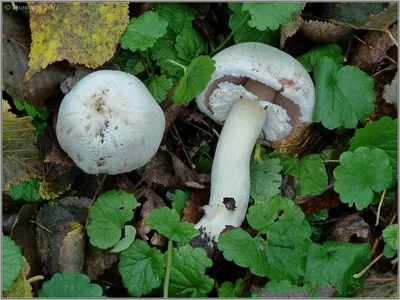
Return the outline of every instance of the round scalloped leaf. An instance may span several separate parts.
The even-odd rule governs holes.
[[[24,260],[22,256],[19,248],[10,237],[2,235],[2,271],[3,269],[2,276],[2,292],[6,291],[11,288],[13,282],[18,276],[24,265]]]
[[[355,203],[357,210],[361,210],[369,206],[373,200],[373,191],[379,192],[389,187],[392,181],[392,172],[387,154],[382,150],[377,148],[371,150],[366,147],[359,147],[353,152],[348,151],[341,154],[340,159],[340,166],[336,167],[334,171],[334,176],[337,181],[335,182],[334,189],[340,196],[340,200],[344,203],[348,203],[351,208]]]
[[[392,224],[384,229],[382,234],[384,242],[392,248],[396,250],[398,250],[398,224]]]
[[[344,128],[356,128],[358,120],[363,122],[368,114],[374,112],[374,106],[375,94],[373,90],[374,82],[368,75],[357,67],[351,66],[346,66],[339,69],[335,60],[329,57],[323,57],[317,60],[314,68],[314,72],[316,91],[316,97],[314,115],[314,122],[322,122],[323,126],[329,129],[334,129],[342,125]]]
[[[120,241],[122,234],[121,230],[124,226],[126,222],[131,221],[133,217],[133,210],[140,205],[136,200],[135,195],[119,190],[112,190],[100,196],[91,209],[89,215],[91,222],[87,228],[87,232],[90,238],[90,242],[92,245],[102,249],[106,249],[115,245]]]
[[[69,272],[66,272],[61,274],[59,273],[54,274],[50,280],[43,283],[43,287],[39,294],[40,298],[104,298],[102,289],[100,285],[90,283],[90,279],[86,275]]]

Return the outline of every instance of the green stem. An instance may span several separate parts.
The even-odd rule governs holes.
[[[259,162],[263,161],[262,160],[261,156],[261,152],[262,148],[260,142],[257,140],[255,147],[254,159]]]
[[[223,48],[229,41],[234,35],[237,31],[237,29],[238,29],[242,28],[248,20],[250,14],[251,13],[247,12],[247,15],[243,20],[237,27],[238,28],[234,30],[229,34],[221,44],[210,53],[210,56],[213,56]]]
[[[162,62],[168,62],[180,67],[184,70],[184,74],[186,75],[187,71],[187,67],[175,61],[168,59],[166,59]]]
[[[169,240],[168,243],[167,258],[167,262],[166,275],[164,285],[164,293],[163,297],[168,299],[169,284],[171,272],[172,264],[172,251],[173,249],[172,240]]]
[[[27,280],[28,283],[31,283],[39,280],[43,280],[45,278],[41,275],[36,275],[38,276],[35,276]]]
[[[146,71],[148,75],[150,80],[152,80],[154,78],[153,73],[151,62],[149,62],[148,53],[146,50],[146,54],[142,51],[138,51],[140,56],[140,58],[143,64],[146,68]]]
[[[339,160],[323,160],[323,163],[339,163]]]

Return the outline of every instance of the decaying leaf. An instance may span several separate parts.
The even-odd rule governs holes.
[[[387,282],[384,280],[380,280],[382,281],[367,281],[362,289],[358,291],[355,297],[360,298],[366,299],[369,298],[391,298],[395,299],[399,297],[398,288],[398,280],[396,280],[391,282]],[[385,279],[384,277],[381,279]]]
[[[283,25],[281,25],[280,30],[280,48],[283,48],[286,40],[287,39],[295,34],[300,27],[300,26],[302,22],[301,14],[306,4],[307,3],[303,3],[300,11],[296,12],[292,17],[291,21],[287,24]]]
[[[3,16],[2,20],[3,28],[2,36],[3,48],[3,89],[14,98],[21,99],[25,99],[37,108],[41,108],[46,98],[56,95],[60,92],[59,85],[67,76],[71,68],[63,67],[59,64],[54,64],[42,72],[33,76],[29,82],[23,83],[23,79],[25,74],[28,69],[28,59],[31,40],[29,28],[19,19],[17,14],[13,14],[3,11]]]
[[[54,132],[48,131],[46,130],[43,134],[39,136],[37,145],[41,156],[44,161],[40,168],[40,174],[42,178],[39,190],[40,194],[43,199],[52,199],[60,195],[70,188],[74,180],[76,175],[79,171],[75,164],[70,164],[68,156],[59,148]]]
[[[385,85],[382,95],[386,102],[394,105],[398,110],[398,76],[399,78],[397,71],[396,74],[393,79],[390,85]]]
[[[55,274],[68,267],[64,265],[71,256],[61,258],[61,253],[75,253],[75,260],[83,263],[83,258],[85,254],[84,248],[80,242],[68,244],[80,249],[71,248],[60,250],[64,247],[66,247],[65,238],[68,238],[68,234],[81,226],[85,226],[88,214],[88,208],[92,199],[73,197],[68,197],[55,201],[51,201],[40,209],[37,216],[37,245],[43,265],[43,269],[45,273]],[[79,228],[77,233],[79,234]]]
[[[81,273],[83,268],[84,258],[82,254],[85,250],[85,238],[86,236],[84,228],[81,224],[73,222],[60,224],[60,228],[65,227],[70,230],[63,239],[60,245],[59,260],[59,273],[68,272]]]
[[[210,190],[208,189],[196,189],[191,192],[189,200],[186,201],[185,207],[183,213],[182,222],[188,222],[196,224],[201,218],[202,217],[204,213],[202,209],[202,206],[207,205],[209,201],[210,197]]]
[[[30,10],[30,25],[32,33],[32,45],[30,53],[29,69],[25,75],[24,81],[28,81],[34,74],[45,68],[50,64],[57,61],[66,60],[73,64],[83,64],[90,68],[98,67],[108,60],[111,59],[116,49],[119,39],[123,33],[129,21],[128,10],[128,3],[119,2],[111,2],[107,3],[93,2],[84,3],[78,2],[71,2],[67,3],[28,3]]]
[[[118,254],[113,253],[108,250],[100,249],[89,244],[86,249],[84,268],[84,273],[87,274],[90,279],[93,280],[97,279],[97,277],[101,275],[115,263],[118,261]]]
[[[370,238],[371,230],[369,225],[357,214],[343,216],[337,221],[328,227],[324,234],[327,241],[351,242],[368,243]]]
[[[37,169],[38,163],[38,151],[34,145],[36,138],[33,133],[34,129],[33,125],[31,124],[32,118],[30,117],[17,118],[14,114],[8,111],[10,107],[7,101],[2,100],[2,117],[3,121],[2,130],[2,142],[3,180],[2,190],[8,190],[10,184],[16,184],[23,180],[27,180],[30,178],[35,178],[39,176]]]
[[[341,25],[337,25],[329,22],[319,21],[315,21],[311,20],[309,21],[305,21],[301,23],[299,31],[313,42],[319,44],[329,43],[333,42],[334,43],[342,41],[346,39],[353,30],[354,29]]]
[[[200,188],[205,188],[204,184],[208,183],[210,182],[210,178],[208,175],[204,174],[200,175],[188,167],[175,155],[171,153],[172,161],[174,169],[176,175],[184,185],[185,186],[191,188],[199,189]]]
[[[30,268],[29,265],[25,259],[26,258],[23,258],[25,262],[24,267],[21,271],[16,279],[10,289],[3,294],[3,297],[8,298],[33,298],[32,289],[32,287],[28,281],[27,278],[30,272]],[[2,270],[5,271],[7,270]]]
[[[330,185],[325,191],[318,195],[309,195],[297,197],[295,200],[295,204],[300,206],[304,214],[309,214],[325,209],[336,208],[341,204],[339,196],[333,189],[333,185]]]
[[[379,66],[387,61],[387,51],[394,45],[394,41],[391,39],[387,33],[379,31],[369,31],[363,36],[363,40],[365,43],[358,42],[354,51],[352,55],[349,60],[351,65],[357,66],[364,71],[368,72],[376,70]],[[397,41],[397,25],[395,25],[390,28],[390,32]]]

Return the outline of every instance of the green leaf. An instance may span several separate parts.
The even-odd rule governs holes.
[[[342,55],[342,51],[341,47],[333,43],[317,46],[305,54],[301,56],[297,59],[305,68],[309,73],[313,70],[316,64],[317,60],[323,57],[329,57],[333,59],[339,68],[341,67],[344,61],[344,57]]]
[[[278,158],[267,158],[260,162],[253,160],[251,164],[251,196],[256,202],[261,201],[279,193],[282,177],[279,173],[282,171],[282,167]]]
[[[91,221],[87,228],[87,232],[90,238],[90,243],[98,248],[105,249],[116,245],[119,241],[122,235],[121,229],[124,227],[125,222],[132,220],[133,216],[133,210],[140,205],[136,200],[135,195],[119,190],[112,190],[100,196],[92,207],[89,213],[89,217]]]
[[[316,89],[316,97],[314,115],[314,122],[318,122],[322,121],[323,126],[329,129],[334,129],[342,125],[344,128],[356,128],[358,120],[363,122],[367,114],[373,113],[374,107],[375,94],[373,90],[374,82],[368,75],[357,67],[351,66],[346,66],[339,69],[336,62],[331,57],[323,57],[318,59],[314,69],[314,73]]]
[[[172,88],[173,84],[172,80],[167,78],[163,75],[161,76],[157,76],[147,84],[147,87],[157,102],[160,103],[164,101],[169,90]]]
[[[104,298],[102,289],[100,285],[90,283],[90,279],[86,275],[69,272],[66,272],[61,274],[59,273],[54,274],[50,280],[43,283],[43,287],[39,294],[39,297],[44,298]]]
[[[19,183],[15,185],[10,185],[10,196],[12,200],[18,200],[22,199],[28,202],[37,202],[42,199],[41,198],[39,191],[39,180],[37,179],[30,179],[27,181],[22,181]]]
[[[391,225],[390,225],[384,229],[382,234],[384,242],[392,248],[397,251],[398,249],[398,224],[393,224]]]
[[[14,281],[18,276],[24,265],[24,260],[22,256],[19,248],[10,237],[2,235],[2,271],[3,269],[2,276],[2,291],[4,292],[10,289]]]
[[[146,242],[139,240],[135,240],[133,244],[131,244],[129,248],[121,252],[118,267],[119,273],[121,274],[124,287],[126,288],[131,296],[138,297],[148,294],[154,289],[161,286],[162,280],[165,276],[165,269],[166,265],[163,254],[158,249],[149,247]]]
[[[326,189],[328,185],[328,177],[326,171],[325,166],[320,156],[316,154],[312,154],[305,156],[300,160],[286,154],[280,153],[274,153],[270,156],[280,158],[280,162],[283,167],[284,174],[294,176],[299,182],[299,186],[297,191],[297,195],[315,195],[320,193]]]
[[[218,288],[218,297],[221,298],[235,298],[239,297],[241,289],[242,289],[244,283],[243,279],[239,279],[237,280],[236,280],[234,286],[232,282],[223,282],[220,288]]]
[[[22,100],[20,100],[16,98],[15,99],[14,97],[13,102],[15,106],[18,111],[23,111],[25,109],[24,105],[24,101]]]
[[[255,203],[249,210],[247,217],[248,222],[251,227],[263,234],[267,234],[268,242],[275,245],[291,247],[310,237],[311,233],[311,229],[309,224],[305,219],[304,213],[302,211],[299,206],[295,205],[294,202],[284,197],[283,197],[277,195],[265,201]]]
[[[338,289],[338,293],[337,296],[344,297],[354,294],[357,290],[363,286],[364,280],[364,276],[357,279],[353,278],[353,275],[361,271],[370,262],[371,248],[370,244],[359,244],[335,242],[325,242],[323,245],[313,244],[309,247],[309,251],[307,261],[307,267],[305,276],[305,280],[311,283],[318,282],[328,283],[332,285],[337,285]]]
[[[187,69],[186,73],[179,81],[179,86],[175,90],[173,100],[175,103],[182,104],[190,102],[193,98],[199,94],[204,90],[211,79],[212,74],[215,70],[215,61],[207,56],[199,56],[193,60]]]
[[[174,194],[172,194],[173,200],[172,206],[177,212],[180,218],[180,220],[183,216],[183,212],[185,205],[186,202],[189,198],[190,193],[182,191],[183,190],[176,189]]]
[[[186,222],[180,222],[180,219],[178,213],[175,209],[171,209],[167,207],[163,207],[160,209],[156,209],[152,210],[149,216],[145,220],[146,224],[151,228],[155,230],[169,239],[178,242],[188,242],[194,237],[199,234],[199,230],[194,228],[194,224]]]
[[[121,49],[116,56],[114,60],[114,61],[122,71],[129,73],[136,76],[137,75],[141,73],[146,69],[138,53],[134,53],[129,50]]]
[[[202,38],[199,32],[198,32],[191,27],[186,27],[188,28],[184,28],[176,38],[175,48],[177,51],[179,57],[189,62],[199,55],[208,51],[208,47],[206,42]]]
[[[155,61],[159,60],[162,61],[168,58],[169,59],[173,59],[173,57],[171,57],[171,53],[176,54],[176,58],[177,57],[177,53],[174,47],[176,35],[175,34],[172,30],[168,28],[166,34],[162,37],[157,40],[153,47],[152,47],[148,50],[150,55],[151,60]]]
[[[393,173],[395,179],[397,178],[398,158],[398,119],[393,119],[389,117],[384,117],[379,120],[374,122],[369,123],[365,128],[358,129],[355,133],[355,135],[350,141],[350,146],[349,150],[354,152],[358,147],[364,146],[372,148],[379,148],[385,151],[390,160],[391,165]]]
[[[174,297],[204,297],[212,289],[214,282],[212,279],[205,275],[205,269],[212,266],[212,260],[208,258],[204,249],[200,248],[193,248],[187,245],[176,248],[173,249],[171,276],[169,286],[169,296]],[[165,254],[165,261],[167,261],[167,254]]]
[[[247,11],[243,11],[242,8],[243,5],[240,3],[229,3],[229,8],[234,12],[231,16],[229,21],[229,25],[232,30],[235,31],[234,40],[236,44],[240,43],[249,42],[258,42],[267,44],[276,47],[278,46],[279,36],[279,31],[273,31],[268,29],[263,31],[258,30],[257,28],[253,28],[248,25],[248,21],[250,20],[250,13]]]
[[[33,118],[37,115],[37,111],[34,105],[33,105],[29,103],[25,100],[24,103],[24,107],[29,116],[31,116]]]
[[[244,2],[243,5],[243,10],[248,10],[251,15],[251,19],[248,23],[250,27],[254,27],[261,31],[268,29],[276,30],[279,29],[280,25],[290,23],[293,14],[301,10],[302,3],[298,2],[284,2],[280,3],[274,2]]]
[[[383,252],[385,257],[390,258],[394,257],[397,253],[397,250],[393,249],[392,247],[387,244],[384,245],[384,250]]]
[[[132,226],[130,225],[126,225],[124,229],[125,229],[125,237],[120,240],[114,247],[110,252],[117,253],[127,249],[134,241],[136,233],[136,229]]]
[[[233,261],[237,265],[245,268],[249,267],[252,273],[258,276],[266,276],[268,272],[266,258],[263,252],[262,238],[252,238],[250,234],[241,229],[236,228],[223,233],[219,236],[218,245],[218,249],[223,252],[224,258],[229,261]]]
[[[194,19],[197,12],[192,8],[184,4],[180,3],[155,3],[155,10],[161,17],[167,21],[170,28],[177,34],[179,34],[183,28],[188,27],[192,27],[192,22]]]
[[[365,147],[359,147],[353,152],[348,151],[341,154],[340,159],[340,166],[336,167],[333,173],[336,180],[334,186],[334,190],[340,194],[340,200],[344,203],[348,203],[351,208],[355,202],[356,210],[361,210],[369,206],[373,199],[373,191],[379,192],[389,187],[392,181],[392,171],[390,166],[388,157],[383,150],[376,148],[371,150]]]
[[[133,52],[139,50],[144,51],[147,49],[152,47],[157,40],[165,34],[167,29],[168,23],[155,12],[153,11],[147,11],[139,16],[138,18],[132,18],[130,21],[126,30],[120,39],[121,47],[124,49],[129,49]]]

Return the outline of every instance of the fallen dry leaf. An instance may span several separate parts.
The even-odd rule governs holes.
[[[302,210],[304,214],[309,214],[325,209],[336,208],[341,204],[339,196],[333,189],[333,185],[329,185],[325,191],[318,195],[309,195],[297,197],[295,200],[295,204],[299,205]]]
[[[391,83],[384,86],[384,89],[382,95],[386,102],[390,104],[393,104],[396,108],[398,111],[398,74],[397,71]]]
[[[353,30],[352,28],[346,27],[341,25],[337,25],[329,22],[319,21],[315,21],[312,20],[308,21],[304,21],[300,26],[299,31],[314,43],[321,44],[334,42],[335,43],[342,41],[348,38]]]
[[[109,250],[100,249],[89,244],[86,249],[84,268],[84,272],[91,280],[95,280],[114,264],[118,261],[118,254],[110,252]]]
[[[201,218],[202,217],[204,213],[202,209],[202,206],[207,205],[209,202],[210,194],[210,190],[208,189],[195,189],[190,193],[190,198],[186,201],[182,219],[183,222],[188,222],[196,224]]]
[[[159,185],[163,187],[168,187],[172,189],[177,187],[178,189],[180,180],[175,174],[174,169],[172,162],[171,157],[165,150],[160,149],[156,154],[151,160],[150,162],[146,164],[144,173],[143,177],[146,183],[152,186]]]
[[[337,221],[329,226],[324,233],[325,239],[329,241],[350,242],[369,243],[371,238],[371,227],[357,214],[343,216]]]
[[[294,14],[293,15],[291,21],[287,24],[281,26],[280,29],[280,48],[282,49],[284,46],[286,40],[297,32],[300,27],[300,26],[303,21],[301,17],[302,10],[303,10],[306,4],[307,3],[303,3],[301,9],[301,10]]]
[[[210,183],[210,176],[205,174],[200,175],[188,167],[175,155],[171,153],[172,161],[174,169],[176,175],[180,180],[183,185],[190,188],[191,188],[199,189],[207,187],[203,184],[207,184]]]

